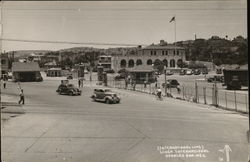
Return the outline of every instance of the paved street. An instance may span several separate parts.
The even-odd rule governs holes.
[[[162,101],[157,100],[154,96],[140,93],[113,89],[122,99],[121,103],[109,105],[103,103],[91,101],[90,97],[93,91],[98,86],[88,85],[82,88],[83,93],[82,96],[74,96],[58,95],[55,91],[61,81],[57,80],[46,80],[42,82],[24,83],[20,84],[24,90],[26,104],[22,107],[26,113],[15,117],[4,123],[2,127],[2,160],[8,162],[15,161],[19,162],[50,161],[56,162],[69,161],[112,162],[122,161],[133,162],[137,161],[144,162],[173,161],[198,162],[203,161],[208,162],[223,161],[228,162],[247,161],[249,148],[246,133],[248,129],[248,117],[235,113],[217,109],[200,104],[198,104],[166,98]],[[8,88],[3,90],[3,94],[18,95],[17,83],[8,83]],[[72,81],[76,86],[77,80]]]

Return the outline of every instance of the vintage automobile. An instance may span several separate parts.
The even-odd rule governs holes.
[[[208,74],[208,70],[206,69],[202,69],[201,71],[203,75]]]
[[[200,75],[201,73],[202,72],[198,69],[195,69],[194,71],[194,75]]]
[[[56,91],[58,94],[66,94],[72,96],[77,95],[81,95],[81,90],[80,90],[77,88],[72,84],[61,84]]]
[[[186,72],[186,75],[192,75],[193,73],[194,72],[190,69],[189,68]]]
[[[67,76],[67,79],[73,79],[73,78],[72,74],[71,74]]]
[[[177,88],[178,86],[179,85],[180,85],[178,81],[175,79],[168,79],[166,82],[167,88]],[[165,87],[165,83],[163,83],[162,86]]]
[[[108,104],[115,103],[120,103],[121,98],[115,93],[113,92],[109,89],[103,89],[99,88],[101,89],[94,89],[94,94],[90,97],[95,101],[99,101],[104,102]]]
[[[169,70],[167,70],[166,73],[166,75],[173,75],[174,74],[173,71]]]
[[[224,81],[224,77],[222,76],[217,75],[207,78],[207,82],[216,82],[223,83]]]
[[[186,70],[181,70],[179,74],[180,75],[185,75],[186,74]]]

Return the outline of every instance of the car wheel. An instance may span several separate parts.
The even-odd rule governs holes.
[[[73,92],[70,92],[69,95],[72,96],[73,96]]]
[[[111,103],[109,99],[106,99],[106,104],[110,104]]]

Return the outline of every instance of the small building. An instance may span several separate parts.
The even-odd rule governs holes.
[[[9,69],[9,64],[8,55],[6,54],[1,54],[1,75],[8,75]]]
[[[61,77],[62,75],[62,69],[60,68],[51,68],[47,70],[47,76],[50,77]]]
[[[27,82],[30,81],[42,81],[41,73],[40,72],[40,68],[37,62],[28,62],[30,63],[24,62],[26,63],[20,62],[13,62],[12,65],[12,74],[13,72],[12,80],[15,81]]]
[[[102,66],[104,71],[106,71],[111,70],[112,59],[111,61],[112,57],[112,56],[101,55],[100,57],[99,55],[98,62],[98,66]]]
[[[54,62],[48,62],[44,64],[44,68],[47,69],[59,67],[58,66],[56,63],[57,62],[52,61]]]
[[[153,67],[151,66],[142,65],[140,66],[136,66],[133,68],[129,68],[127,69],[129,73],[130,79],[135,81],[137,84],[141,84],[145,82],[146,81],[148,83],[154,83],[156,80],[155,71]]]

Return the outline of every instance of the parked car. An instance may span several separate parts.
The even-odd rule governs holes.
[[[224,77],[222,76],[214,75],[216,76],[209,77],[207,80],[207,82],[218,82],[223,83],[224,81]]]
[[[113,92],[109,89],[105,89],[99,88],[101,89],[94,89],[94,93],[91,97],[94,101],[98,101],[108,103],[106,104],[116,103],[120,103],[121,99],[117,94]]]
[[[194,72],[190,69],[189,68],[186,72],[186,75],[192,75],[193,73]]]
[[[206,69],[202,69],[202,74],[205,74],[203,75],[208,74],[208,70]]]
[[[201,73],[202,72],[198,69],[195,69],[194,71],[194,75],[200,75]]]
[[[216,74],[222,74],[222,70],[223,69],[220,68],[216,69]]]
[[[186,70],[181,70],[179,74],[180,75],[185,75],[186,74]]]
[[[68,79],[73,79],[73,76],[72,75],[68,75],[67,78]]]
[[[81,90],[80,90],[77,88],[72,84],[61,84],[56,91],[58,94],[66,94],[71,96],[76,95],[81,95]]]
[[[166,83],[167,83],[167,88],[177,88],[178,85],[180,85],[178,81],[175,79],[168,79]],[[165,83],[163,83],[162,86],[165,87]]]
[[[115,76],[115,80],[119,80],[127,78],[126,77],[126,76],[122,74],[119,74]]]
[[[166,75],[173,75],[174,74],[171,70],[167,70],[169,71],[166,71]]]
[[[116,72],[112,69],[108,69],[110,70],[107,70],[104,72],[109,73],[114,73]]]

